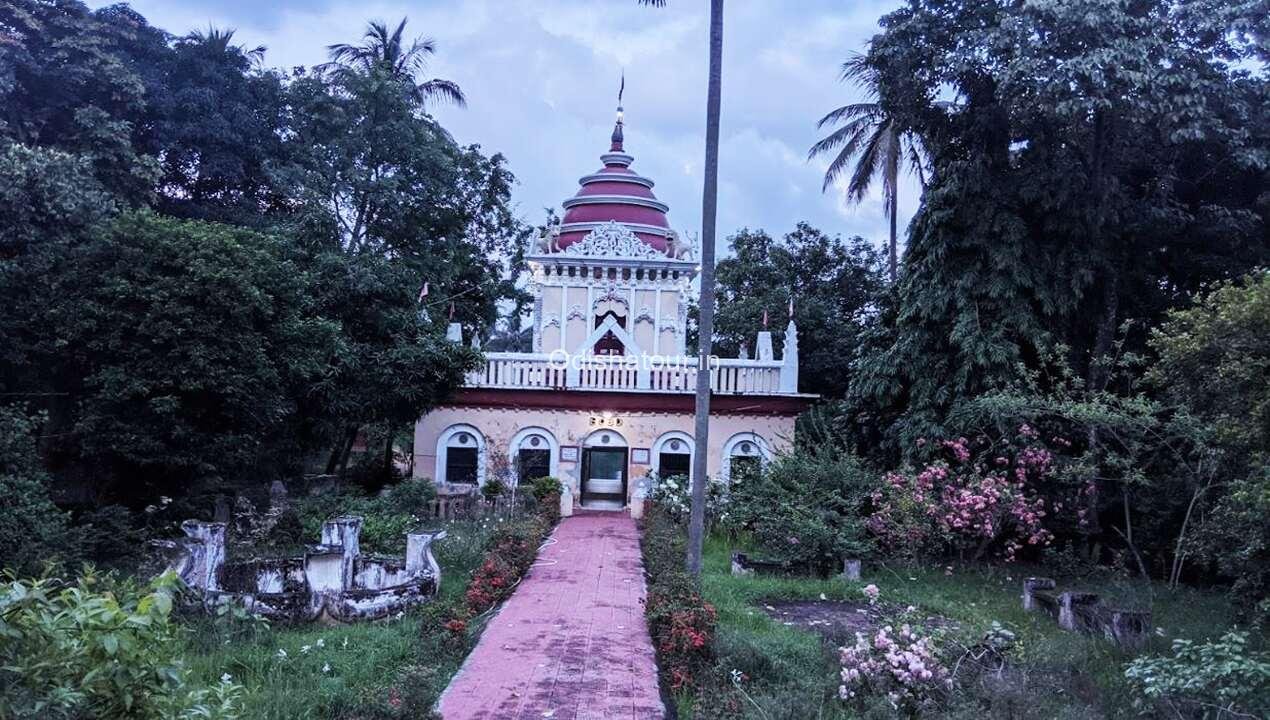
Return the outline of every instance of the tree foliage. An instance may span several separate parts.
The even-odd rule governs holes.
[[[1152,321],[1214,279],[1235,277],[1266,261],[1270,250],[1266,235],[1267,136],[1266,81],[1240,63],[1255,56],[1254,27],[1265,20],[1247,3],[1210,12],[1200,3],[956,3],[913,0],[883,19],[884,32],[871,41],[867,61],[880,75],[880,103],[905,131],[916,133],[932,157],[933,178],[910,230],[910,244],[885,340],[863,359],[853,395],[872,404],[903,446],[939,432],[948,411],[971,396],[1009,385],[1021,363],[1034,367],[1046,347],[1066,346],[1072,363],[1095,391],[1107,385],[1116,331],[1125,319]]]
[[[94,10],[75,0],[20,0],[0,6],[0,288],[7,302],[0,312],[0,391],[48,412],[38,440],[56,481],[82,502],[121,500],[140,506],[157,494],[264,481],[299,470],[307,457],[346,456],[353,435],[372,426],[389,443],[397,431],[454,390],[478,354],[443,340],[446,309],[483,336],[507,310],[517,315],[525,295],[515,287],[525,226],[511,212],[512,176],[502,157],[459,145],[422,105],[458,86],[417,82],[432,42],[406,43],[402,26],[359,49],[348,48],[324,71],[266,69],[264,48],[242,48],[228,29],[169,35],[123,5]]]
[[[792,301],[800,340],[800,390],[839,398],[846,392],[859,334],[870,316],[872,299],[883,285],[878,253],[860,237],[845,241],[829,236],[807,224],[799,223],[794,230],[777,241],[763,231],[742,230],[729,239],[734,254],[718,263],[717,274],[719,288],[716,313],[715,351],[735,358],[744,346],[753,357],[757,332],[763,328],[763,316],[767,314],[776,352],[783,352],[784,330],[788,309]]]

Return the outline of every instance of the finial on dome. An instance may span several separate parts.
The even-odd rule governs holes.
[[[610,152],[623,152],[623,115],[622,98],[624,91],[624,71],[623,71],[619,88],[618,101],[615,126],[611,138]]]

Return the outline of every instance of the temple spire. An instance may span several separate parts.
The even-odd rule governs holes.
[[[611,138],[610,152],[623,152],[623,115],[622,98],[624,91],[624,71],[623,71],[619,88],[618,101],[615,126]]]

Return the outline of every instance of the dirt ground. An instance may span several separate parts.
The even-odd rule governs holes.
[[[762,604],[760,608],[773,619],[786,625],[813,632],[831,643],[840,644],[853,641],[857,632],[868,634],[885,624],[889,609],[881,606],[872,606],[866,603],[821,600],[817,601],[776,601]],[[927,625],[933,627],[947,624],[947,619],[936,617],[927,618]]]

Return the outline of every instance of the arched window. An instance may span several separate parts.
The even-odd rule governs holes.
[[[678,431],[672,431],[663,434],[654,443],[652,449],[652,458],[653,468],[660,478],[680,475],[691,478],[693,439],[686,433]]]
[[[556,476],[558,472],[559,449],[558,444],[551,432],[539,427],[530,427],[520,430],[512,439],[509,450],[509,457],[518,482],[525,483],[541,477]]]
[[[483,484],[485,476],[485,437],[471,425],[461,424],[449,427],[439,436],[437,450],[435,479],[439,483]]]
[[[752,432],[734,434],[724,445],[720,466],[723,476],[731,482],[738,482],[754,476],[761,471],[762,467],[771,457],[771,451],[766,441],[760,436]]]

